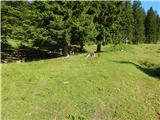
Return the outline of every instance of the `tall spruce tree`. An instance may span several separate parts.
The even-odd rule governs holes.
[[[125,3],[125,13],[124,18],[123,18],[125,22],[124,26],[125,34],[126,34],[125,41],[126,42],[132,43],[133,35],[133,20],[134,22],[133,15],[133,11],[131,3],[131,1],[125,1],[124,5]]]
[[[143,43],[145,39],[144,29],[145,31],[144,25],[144,21],[145,15],[144,10],[141,5],[141,2],[139,1],[134,1],[133,4],[133,11],[134,23],[133,27],[134,26],[133,36],[133,40],[132,41],[134,44]]]
[[[106,35],[107,31],[106,32],[107,28],[106,30],[107,24],[107,20],[108,14],[107,7],[108,3],[104,2],[96,2],[92,4],[92,6],[94,13],[94,23],[96,27],[97,31],[96,41],[97,47],[97,48],[96,52],[100,52],[101,50],[101,48],[102,42],[106,42],[106,37],[105,39]]]
[[[70,22],[71,22],[71,38],[72,44],[76,44],[80,45],[80,50],[83,51],[84,47],[84,46],[87,42],[94,41],[95,37],[97,32],[95,26],[93,22],[93,18],[92,15],[94,14],[91,14],[88,12],[91,6],[91,3],[89,2],[75,1],[77,2],[71,2],[72,16],[72,18]]]
[[[159,42],[160,40],[160,17],[157,13],[156,18],[156,42]]]
[[[35,13],[36,28],[36,32],[34,32],[34,37],[35,41],[34,44],[35,46],[39,46],[40,48],[44,48],[45,46],[45,49],[54,50],[55,48],[55,46],[60,46],[63,50],[64,55],[67,55],[68,53],[68,44],[70,44],[70,27],[69,23],[70,15],[70,11],[68,8],[68,2],[64,2],[60,1],[56,2],[50,1],[49,2],[45,1],[34,1],[32,5],[34,10],[36,14]]]
[[[148,10],[147,15],[145,21],[145,29],[146,41],[144,42],[149,43],[156,43],[156,30],[157,32],[156,28],[157,30],[156,19],[156,15],[152,7]]]
[[[111,2],[106,2],[102,1],[94,4],[94,8],[96,12],[96,14],[94,18],[94,22],[96,26],[96,28],[98,32],[98,34],[96,38],[97,48],[97,52],[101,51],[101,44],[104,42],[109,42],[114,44],[118,44],[122,43],[124,35],[123,24],[124,26],[123,14],[124,16],[123,7],[124,9],[123,2],[119,1]]]
[[[28,30],[27,22],[27,18],[29,14],[28,12],[29,8],[28,2],[26,1],[13,1],[15,2],[9,1],[3,1],[2,3],[1,10],[2,22],[1,27],[2,33],[1,37],[2,41],[2,49],[6,49],[10,47],[16,49],[22,45],[26,44],[28,43],[28,39],[27,28]]]
[[[109,6],[109,12],[110,10],[109,18],[110,26],[109,24],[109,29],[111,37],[111,43],[116,44],[121,44],[124,40],[125,36],[124,23],[125,25],[124,14],[124,2],[120,1],[115,1],[117,2],[111,2]]]

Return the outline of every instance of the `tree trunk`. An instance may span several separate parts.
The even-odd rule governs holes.
[[[104,32],[103,34],[103,45],[107,44],[106,43],[106,38]]]
[[[84,51],[84,44],[82,42],[80,45],[80,50],[81,52]]]
[[[97,44],[97,48],[96,52],[101,52],[101,44]]]
[[[68,55],[68,45],[65,45],[63,51],[63,55],[66,56]]]

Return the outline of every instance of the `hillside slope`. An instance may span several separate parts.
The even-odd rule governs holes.
[[[160,45],[145,45],[131,46],[127,45],[121,50],[117,47],[106,46],[101,53],[95,59],[86,59],[83,54],[79,54],[66,59],[67,58],[61,58],[37,61],[23,63],[19,64],[15,63],[7,64],[2,64],[2,119],[5,120],[44,120],[156,120],[158,117],[158,112],[160,115]]]

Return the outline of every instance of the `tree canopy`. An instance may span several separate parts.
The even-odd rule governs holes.
[[[31,2],[25,1],[2,1],[1,8],[1,13],[2,21],[1,25],[2,29],[1,41],[2,47],[2,51],[8,49],[13,49],[18,50],[22,48],[28,49],[44,50],[54,52],[59,48],[63,49],[63,54],[66,55],[68,54],[68,46],[75,45],[80,46],[80,51],[84,51],[84,46],[88,44],[97,44],[97,52],[101,52],[101,46],[110,43],[114,44],[129,43],[137,44],[140,43],[157,43],[160,39],[160,16],[155,12],[151,6],[146,15],[140,1],[134,1],[132,6],[131,1],[93,1],[95,2],[87,1],[35,1]]]

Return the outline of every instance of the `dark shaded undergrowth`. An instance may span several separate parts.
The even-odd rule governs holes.
[[[1,54],[1,62],[3,63],[7,63],[19,61],[19,60],[24,61],[35,61],[47,59],[56,58],[66,56],[64,53],[63,48],[63,46],[53,46],[53,48],[49,50],[45,49],[41,49],[31,48],[27,47],[18,49],[2,49]],[[70,55],[70,51],[71,52],[75,54],[81,53],[85,53],[86,52],[85,48],[84,50],[81,50],[79,47],[75,46],[68,46],[68,52]]]

